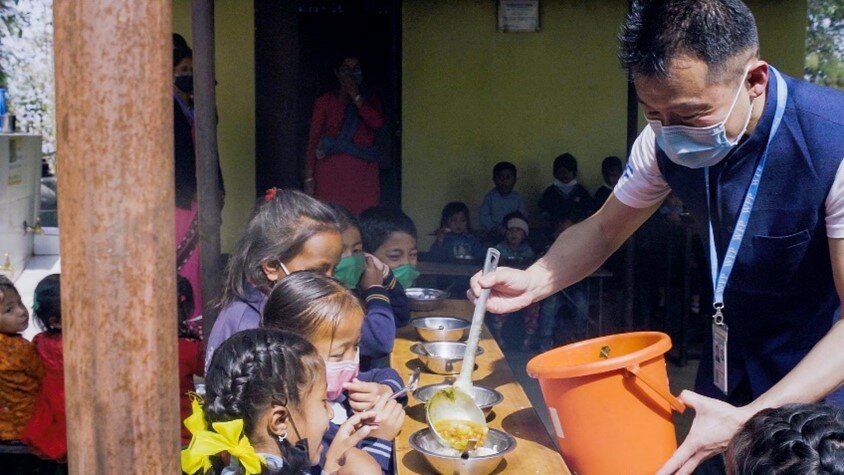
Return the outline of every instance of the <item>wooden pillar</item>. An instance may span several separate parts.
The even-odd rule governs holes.
[[[214,0],[192,0],[192,28],[194,47],[193,65],[194,71],[194,90],[197,190],[199,210],[200,256],[200,265],[203,302],[203,332],[207,342],[218,312],[215,306],[220,291],[222,274],[220,233],[221,221],[221,203],[219,189],[216,101],[215,89],[214,8]]]
[[[177,371],[176,287],[175,282],[171,0],[63,0],[54,2],[59,214],[61,228],[63,321],[69,461],[70,473],[90,475],[125,473],[179,474],[179,421]]]

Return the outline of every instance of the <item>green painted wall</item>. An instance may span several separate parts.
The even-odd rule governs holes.
[[[223,227],[221,233],[223,252],[230,252],[249,216],[254,205],[255,189],[255,100],[254,77],[254,10],[252,0],[216,0],[215,5],[216,62],[218,86],[216,91],[219,118],[218,131],[219,154],[227,193],[223,216]],[[183,35],[191,45],[190,0],[173,0],[173,31]]]
[[[504,159],[514,162],[520,170],[517,188],[534,211],[540,193],[551,180],[551,163],[557,155],[568,150],[579,159],[580,181],[592,191],[601,183],[600,162],[606,155],[624,156],[626,140],[626,78],[616,59],[616,35],[627,8],[627,1],[542,0],[541,5],[542,32],[530,34],[504,34],[496,32],[496,2],[491,0],[446,2],[435,0],[406,0],[403,4],[403,205],[414,219],[423,236],[437,227],[441,208],[447,201],[462,200],[475,211],[485,193],[492,187],[491,172],[493,164]],[[760,1],[749,2],[758,18],[763,56],[790,74],[800,75],[803,67],[806,1]],[[419,245],[426,250],[431,240],[425,236]]]

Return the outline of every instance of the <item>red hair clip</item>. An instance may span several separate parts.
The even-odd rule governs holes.
[[[265,193],[264,200],[265,202],[269,202],[275,198],[278,192],[278,188],[277,187],[273,187],[271,188],[266,190]]]

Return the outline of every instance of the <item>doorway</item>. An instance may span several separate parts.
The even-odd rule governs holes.
[[[333,69],[340,56],[351,53],[359,56],[364,76],[362,90],[381,99],[387,124],[377,133],[376,144],[383,158],[381,166],[381,203],[390,206],[400,206],[401,182],[400,118],[401,78],[401,29],[400,0],[336,1],[299,1],[255,0],[256,162],[256,191],[259,195],[272,186],[301,189],[313,103],[317,97],[338,87]]]

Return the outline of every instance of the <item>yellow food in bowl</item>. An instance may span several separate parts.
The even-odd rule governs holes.
[[[473,439],[477,441],[477,447],[481,446],[485,443],[488,427],[477,423],[465,420],[456,420],[448,419],[439,421],[434,424],[434,428],[439,435],[453,448],[462,452],[466,450],[469,441]]]

